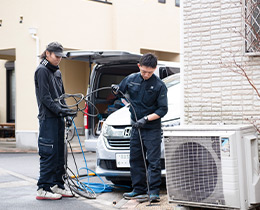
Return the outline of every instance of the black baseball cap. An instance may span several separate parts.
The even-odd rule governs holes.
[[[52,52],[57,56],[62,57],[66,57],[66,56],[63,52],[63,47],[60,43],[56,42],[52,42],[50,43],[49,43],[46,49],[47,51]]]

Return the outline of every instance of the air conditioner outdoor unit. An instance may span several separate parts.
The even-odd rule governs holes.
[[[185,206],[197,206],[209,208],[224,209],[248,209],[255,208],[260,202],[260,177],[257,133],[252,125],[234,125],[204,126],[182,126],[163,129],[165,149],[166,179],[167,191],[169,202],[179,203]]]

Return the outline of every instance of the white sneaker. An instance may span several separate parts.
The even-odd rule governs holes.
[[[58,194],[59,194],[64,197],[73,197],[74,196],[71,192],[70,190],[63,189],[58,187],[58,185],[54,185],[56,186],[51,187],[52,192]]]
[[[62,195],[54,193],[47,191],[46,191],[41,188],[41,189],[38,190],[37,193],[36,199],[39,200],[57,200],[62,198]]]

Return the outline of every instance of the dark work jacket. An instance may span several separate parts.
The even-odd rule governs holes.
[[[149,121],[145,124],[144,128],[161,128],[161,118],[167,113],[168,109],[167,92],[167,88],[160,78],[153,74],[148,80],[144,80],[140,73],[134,73],[123,79],[119,85],[119,89],[124,93],[128,93],[132,104],[134,109],[130,106],[131,117],[132,121],[136,122],[134,111],[135,110],[137,117],[137,120],[141,119],[141,118],[150,114],[154,113],[160,116],[159,120]]]
[[[56,70],[47,68],[45,65],[41,64],[40,63],[35,72],[34,78],[35,82],[35,87],[36,95],[39,111],[39,113],[38,118],[41,120],[47,118],[59,117],[59,114],[61,110],[61,107],[58,101],[54,100],[58,98],[65,93],[60,70],[58,69]]]

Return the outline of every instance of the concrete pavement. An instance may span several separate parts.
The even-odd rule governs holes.
[[[122,198],[123,191],[116,191],[99,194],[96,199],[92,200],[79,197],[69,198],[62,198],[62,200],[54,201],[39,201],[35,199],[37,187],[36,185],[37,181],[39,167],[38,164],[38,155],[35,153],[0,153],[0,209],[5,209],[9,210],[18,209],[46,209],[46,207],[49,209],[70,209],[74,208],[79,209],[108,209],[106,210],[115,209],[174,209],[174,204],[168,204],[165,190],[162,191],[161,202],[154,204],[151,206],[145,206],[149,203],[147,202],[140,204],[134,200],[126,200]],[[78,161],[82,154],[75,154],[76,158],[79,163],[78,167],[81,167],[83,162]],[[86,154],[90,156],[94,154]],[[88,167],[92,167],[90,163]]]
[[[16,148],[14,141],[5,142],[1,141],[0,144],[0,209],[14,210],[19,209],[25,210],[36,209],[74,209],[103,209],[109,210],[112,209],[148,209],[152,210],[154,209],[158,210],[183,209],[174,204],[169,204],[168,201],[166,189],[164,187],[160,193],[161,201],[158,203],[153,203],[149,207],[149,202],[139,203],[135,200],[124,200],[122,194],[126,191],[115,191],[98,194],[96,199],[86,199],[81,197],[67,198],[62,198],[61,200],[53,201],[39,201],[35,199],[37,187],[36,185],[39,173],[39,158],[36,150],[25,150]],[[78,141],[72,142],[72,146],[79,169],[80,168],[85,166],[84,161]],[[85,152],[88,168],[89,168],[95,171],[95,153],[91,152]],[[68,163],[72,170],[76,171],[71,155],[69,155]],[[98,182],[96,177],[92,182]],[[106,183],[110,184],[104,177]]]

